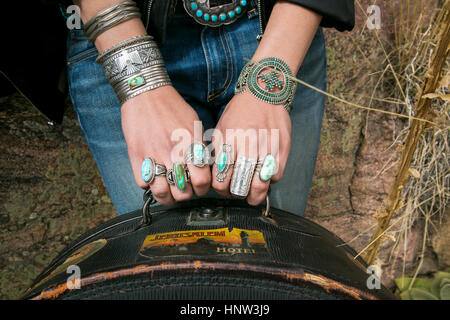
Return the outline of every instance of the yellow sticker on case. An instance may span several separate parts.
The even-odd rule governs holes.
[[[141,247],[141,254],[145,256],[162,256],[185,255],[207,255],[230,254],[253,254],[266,253],[266,244],[262,232],[255,230],[250,230],[235,228],[230,231],[227,227],[220,229],[198,230],[180,231],[156,234],[147,236],[144,241]]]

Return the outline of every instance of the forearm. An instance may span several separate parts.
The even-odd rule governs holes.
[[[146,34],[146,31],[141,19],[135,18],[124,22],[100,34],[95,41],[95,45],[100,53],[120,42],[133,37]],[[73,2],[81,8],[81,18],[84,24],[85,23],[101,11],[115,4],[124,1],[122,0],[98,0],[94,1],[90,0],[76,0]]]
[[[262,39],[252,59],[254,61],[269,57],[277,57],[283,59],[289,66],[294,75],[297,73],[313,39],[321,20],[321,15],[293,3],[278,0],[273,9]]]

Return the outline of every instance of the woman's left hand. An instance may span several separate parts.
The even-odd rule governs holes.
[[[282,177],[290,150],[291,130],[291,122],[288,111],[281,105],[273,105],[258,99],[247,91],[233,96],[223,113],[216,127],[217,132],[213,135],[213,146],[217,157],[224,142],[232,146],[231,156],[235,164],[239,156],[262,161],[267,154],[273,155],[277,164],[274,173],[270,180],[263,182],[256,171],[253,176],[247,198],[247,202],[251,205],[258,205],[265,199],[270,183],[277,183]],[[230,189],[230,184],[233,173],[233,166],[229,169],[224,181],[220,182],[216,179],[217,163],[213,165],[212,178],[212,187],[220,194],[224,196],[231,196]]]

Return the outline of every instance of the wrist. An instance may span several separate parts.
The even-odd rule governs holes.
[[[294,76],[286,62],[277,57],[269,57],[259,60],[251,60],[243,68],[236,84],[235,91],[236,94],[242,93],[248,91],[256,98],[273,105],[283,105],[286,111],[290,112],[295,93],[297,86],[297,82],[293,80]]]
[[[146,34],[146,30],[140,18],[141,14],[136,2],[132,0],[104,0],[100,1],[80,0],[74,0],[74,4],[78,5],[80,9],[81,18],[84,24],[83,28],[89,40],[95,44],[100,53],[127,39]]]
[[[174,94],[178,94],[172,85],[166,85],[152,90],[146,91],[136,96],[129,99],[122,104],[122,107],[134,105],[140,104],[139,105],[145,104],[147,107],[153,108],[169,100],[168,98],[174,95]]]
[[[312,41],[322,18],[320,15],[298,4],[284,1],[277,1],[273,8],[270,18],[261,41],[252,59],[255,61],[268,57],[277,57],[282,59],[287,63],[293,74],[297,74]]]
[[[97,49],[100,53],[105,51],[126,40],[134,37],[147,34],[144,26],[141,20],[136,18],[124,22],[106,31],[98,36],[94,43]]]

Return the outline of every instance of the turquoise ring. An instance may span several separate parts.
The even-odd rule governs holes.
[[[209,164],[209,157],[210,159],[209,151],[203,143],[197,142],[193,142],[187,149],[185,153],[184,160],[185,164],[192,164],[197,167],[203,167],[207,164]]]
[[[148,184],[151,184],[155,177],[160,176],[166,176],[167,170],[165,166],[160,164],[156,163],[153,158],[149,157],[144,159],[141,166],[141,176],[144,182]]]
[[[225,180],[228,171],[233,165],[232,152],[231,145],[227,144],[223,144],[220,152],[216,159],[216,179],[218,182],[222,182]]]
[[[276,166],[276,162],[274,156],[270,154],[267,154],[264,158],[263,160],[258,160],[257,167],[256,169],[259,174],[259,178],[262,182],[266,182],[270,180],[273,175],[275,171]]]
[[[185,190],[187,185],[190,181],[190,173],[188,169],[186,168],[184,164],[177,162],[173,164],[173,168],[168,170],[166,176],[167,181],[169,185],[174,185],[179,189],[177,190],[183,191]]]

